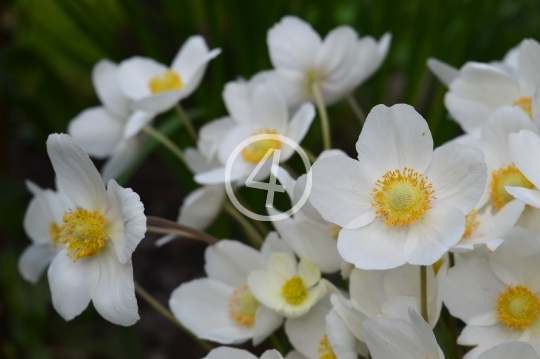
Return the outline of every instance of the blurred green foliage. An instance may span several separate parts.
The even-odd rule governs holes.
[[[84,108],[98,104],[90,79],[92,66],[100,59],[107,58],[117,62],[134,55],[148,56],[166,64],[170,62],[186,38],[197,33],[204,35],[211,48],[220,47],[224,52],[212,62],[200,88],[184,104],[196,120],[196,126],[226,114],[221,95],[224,84],[240,76],[248,78],[259,71],[270,68],[266,42],[266,31],[285,14],[297,15],[310,23],[323,36],[334,27],[344,24],[352,25],[361,35],[371,35],[377,38],[389,30],[393,36],[390,53],[382,68],[354,94],[365,111],[380,103],[390,105],[400,102],[412,104],[428,121],[437,145],[455,136],[460,130],[447,117],[442,100],[445,90],[429,73],[426,66],[427,57],[436,57],[458,67],[468,60],[490,61],[502,58],[505,52],[523,39],[540,33],[540,2],[536,0],[322,0],[318,1],[296,0],[255,1],[251,0],[77,0],[8,0],[0,4],[0,23],[3,45],[0,51],[0,112],[1,166],[0,224],[7,240],[1,244],[0,261],[0,358],[30,358],[65,357],[136,358],[138,350],[135,330],[110,326],[89,311],[67,332],[62,330],[63,320],[50,309],[50,301],[45,278],[36,286],[24,283],[16,271],[16,259],[28,242],[21,229],[22,218],[28,197],[22,184],[21,171],[15,171],[16,164],[27,159],[18,157],[20,141],[43,155],[46,136],[53,132],[65,132],[68,121]],[[352,154],[361,127],[345,102],[329,109],[334,145]],[[179,166],[171,155],[160,149],[157,155],[168,165],[186,191],[195,188],[189,172]],[[182,147],[190,144],[180,126],[171,125],[170,114],[166,114],[157,121]],[[320,125],[316,120],[303,145],[317,154],[321,150]],[[84,338],[92,331],[102,331],[101,342],[90,342]],[[219,234],[228,231],[223,217],[212,230]],[[155,144],[147,147],[143,159],[156,148]]]

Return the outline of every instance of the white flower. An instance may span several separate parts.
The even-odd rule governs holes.
[[[537,353],[540,352],[540,284],[538,273],[540,269],[540,244],[538,236],[523,228],[515,228],[497,250],[484,258],[471,258],[457,262],[455,266],[449,269],[443,284],[443,299],[451,314],[465,322],[466,326],[458,339],[460,345],[479,345],[466,355],[466,359],[474,359],[482,352],[501,343],[518,340],[528,342],[533,346]]]
[[[209,50],[203,37],[199,36],[192,36],[186,41],[177,54],[170,68],[157,62],[152,59],[140,57],[133,57],[122,62],[119,69],[119,75],[120,86],[125,95],[134,101],[132,108],[156,114],[169,110],[179,101],[191,95],[196,89],[201,81],[209,61],[218,55],[222,51],[219,49]]]
[[[540,166],[537,161],[536,154],[540,153],[540,139],[537,131],[532,132],[529,130],[522,130],[518,133],[513,133],[509,135],[509,140],[508,151],[513,162],[519,171],[526,177],[527,181],[532,184],[524,186],[520,183],[508,183],[505,187],[507,192],[527,204],[540,209],[540,191],[536,189],[540,187]],[[533,184],[536,188],[531,189]]]
[[[139,318],[135,296],[131,255],[144,236],[146,229],[146,219],[143,206],[138,195],[131,190],[120,187],[114,180],[110,180],[106,189],[101,177],[88,156],[67,134],[51,134],[47,142],[47,149],[57,177],[63,191],[72,203],[63,215],[62,223],[59,227],[59,241],[64,246],[55,257],[48,270],[48,276],[54,307],[64,319],[69,320],[81,313],[92,299],[95,308],[104,318],[116,324],[125,325],[133,325]]]
[[[468,133],[478,137],[482,125],[495,109],[504,105],[511,105],[521,108],[532,118],[540,122],[540,89],[538,85],[540,78],[540,44],[531,38],[522,41],[517,50],[509,55],[504,66],[497,64],[487,64],[470,62],[464,65],[458,72],[450,67],[439,62],[430,62],[430,67],[449,88],[449,92],[445,95],[445,105],[452,116],[461,126]]]
[[[264,82],[256,85],[249,100],[250,112],[249,120],[244,120],[227,132],[223,134],[223,138],[219,144],[218,157],[223,167],[196,175],[195,180],[202,184],[225,183],[225,167],[229,158],[237,146],[243,141],[255,135],[279,135],[284,136],[299,144],[307,132],[315,115],[313,104],[305,103],[299,108],[290,120],[287,105],[283,96],[272,82]],[[270,149],[280,150],[279,163],[286,162],[294,153],[294,149],[277,138],[270,138],[255,142],[243,148],[232,164],[230,175],[230,182],[245,180],[253,172]],[[256,180],[262,180],[271,173],[268,165],[259,170],[255,177]],[[270,164],[273,158],[269,157],[266,163]]]
[[[333,30],[322,40],[309,24],[296,17],[290,16],[285,16],[268,31],[267,40],[271,62],[275,68],[274,79],[286,96],[285,97],[291,106],[295,107],[306,101],[315,102],[311,87],[314,82],[319,86],[325,104],[329,105],[338,101],[351,92],[368,78],[378,69],[385,58],[389,48],[391,36],[387,32],[378,42],[370,36],[359,38],[355,30],[348,26],[340,26]]]
[[[263,268],[264,262],[263,256],[255,250],[237,241],[221,240],[215,245],[207,248],[205,255],[206,262],[205,268],[208,278],[194,280],[181,285],[173,292],[169,301],[169,305],[176,318],[187,328],[200,338],[224,344],[237,344],[252,339],[254,345],[258,345],[282,324],[282,317],[272,310],[265,307],[254,297],[247,284],[248,274],[253,271]]]
[[[535,351],[530,344],[523,342],[514,341],[516,342],[509,342],[497,345],[493,348],[486,351],[479,356],[478,355],[478,359],[506,359],[510,358],[531,359],[539,359],[538,355]]]
[[[249,288],[255,297],[263,304],[267,307],[276,311],[280,314],[288,318],[293,318],[298,317],[308,312],[327,292],[326,286],[324,280],[321,280],[321,275],[320,271],[312,261],[306,258],[302,258],[298,264],[292,255],[285,253],[274,253],[269,258],[266,272],[261,270],[251,272],[248,277],[248,284]]]
[[[268,350],[262,354],[263,355],[259,358],[249,352],[245,350],[241,349],[226,347],[219,347],[215,348],[206,356],[202,359],[284,359],[279,352],[275,350]]]
[[[18,263],[18,269],[24,279],[33,283],[37,282],[43,272],[53,259],[56,254],[62,247],[59,236],[59,228],[62,223],[62,217],[64,213],[64,205],[65,197],[61,191],[56,192],[48,189],[44,190],[33,183],[27,180],[26,184],[28,189],[35,196],[30,202],[26,211],[23,222],[24,229],[27,235],[31,239],[32,244],[26,248],[20,257]]]
[[[444,359],[443,353],[437,343],[435,336],[430,327],[413,309],[409,309],[409,320],[374,317],[364,322],[363,327],[366,334],[367,343],[372,359],[393,359],[397,358],[406,359]]]
[[[343,259],[362,269],[388,269],[408,264],[430,265],[437,261],[448,249],[459,241],[465,229],[465,215],[473,209],[485,186],[486,168],[480,150],[457,144],[448,144],[433,150],[433,142],[427,123],[411,106],[401,104],[388,108],[383,105],[376,106],[369,114],[356,146],[359,162],[341,155],[316,161],[312,168],[313,174],[313,185],[310,201],[325,219],[342,227],[338,239],[338,250]]]
[[[121,92],[118,81],[118,65],[108,60],[101,60],[94,67],[92,73],[92,79],[95,90],[102,105],[86,109],[69,122],[68,133],[86,153],[98,159],[109,158],[102,168],[102,175],[105,181],[118,176],[131,165],[140,152],[142,145],[142,138],[139,134],[140,130],[152,120],[155,115],[142,111],[131,111],[131,101]]]

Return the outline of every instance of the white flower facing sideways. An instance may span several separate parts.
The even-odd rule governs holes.
[[[220,49],[209,50],[203,36],[192,36],[186,40],[174,59],[170,68],[151,59],[142,57],[133,57],[120,63],[119,74],[120,86],[125,95],[133,101],[133,108],[155,114],[161,113],[170,109],[181,100],[192,94],[200,84],[208,62],[221,53]]]
[[[440,259],[445,252],[459,241],[465,230],[465,215],[473,209],[481,195],[486,182],[486,166],[481,152],[474,148],[457,144],[448,144],[433,150],[433,141],[427,123],[411,106],[399,104],[389,108],[383,105],[375,106],[368,116],[356,146],[359,161],[342,156],[336,156],[316,161],[312,168],[313,174],[313,185],[310,201],[325,219],[342,227],[338,237],[338,250],[343,259],[361,269],[390,269],[404,264],[431,265]]]
[[[64,134],[51,134],[47,141],[47,150],[62,190],[69,199],[69,204],[62,217],[62,223],[58,228],[58,240],[63,246],[53,260],[48,270],[48,276],[54,307],[64,319],[71,320],[85,309],[92,299],[95,309],[106,319],[118,325],[133,325],[139,318],[137,304],[134,291],[134,283],[131,256],[137,245],[144,237],[146,230],[146,219],[143,206],[138,195],[131,190],[120,187],[113,179],[109,181],[106,189],[101,177],[88,156],[75,142],[72,138]]]
[[[258,345],[280,326],[283,320],[281,316],[263,305],[255,298],[247,284],[249,272],[262,269],[264,264],[263,255],[254,249],[237,241],[227,240],[221,240],[216,245],[208,247],[205,253],[205,268],[208,278],[198,279],[183,284],[174,290],[169,301],[169,306],[177,319],[188,329],[200,338],[224,344],[239,344],[251,339],[254,345]]]
[[[288,253],[275,253],[270,256],[267,266],[267,270],[259,270],[251,272],[248,277],[248,285],[255,298],[264,305],[269,308],[274,310],[281,315],[288,318],[295,318],[303,315],[309,311],[318,301],[326,295],[327,291],[325,280],[321,278],[321,273],[319,269],[312,261],[306,258],[302,258],[298,264],[293,256]]]
[[[96,93],[102,105],[86,109],[69,122],[68,133],[78,144],[81,148],[91,156],[100,159],[108,158],[101,171],[105,182],[119,175],[131,165],[138,155],[142,147],[143,139],[139,131],[152,120],[155,115],[142,111],[133,111],[131,107],[132,101],[121,92],[118,80],[118,65],[108,60],[101,60],[93,67],[92,80]]]
[[[540,209],[540,191],[537,189],[540,188],[540,165],[537,160],[537,155],[540,154],[540,139],[537,133],[529,130],[522,130],[518,133],[513,133],[509,135],[509,144],[508,148],[512,161],[520,172],[526,177],[527,181],[525,182],[526,186],[521,185],[518,183],[510,183],[506,184],[506,191],[521,201],[536,208]]]
[[[254,355],[246,350],[234,348],[226,347],[219,347],[211,350],[209,354],[202,359],[283,359],[282,355],[276,350],[267,350],[262,356],[258,358]]]
[[[273,76],[291,106],[295,107],[306,101],[315,102],[312,86],[316,84],[319,88],[325,104],[330,105],[338,101],[351,92],[368,78],[378,69],[388,53],[391,37],[387,32],[378,42],[373,38],[368,36],[360,38],[354,29],[348,26],[340,26],[333,30],[322,40],[309,24],[296,17],[286,16],[268,31],[267,40],[271,62],[275,69]]]

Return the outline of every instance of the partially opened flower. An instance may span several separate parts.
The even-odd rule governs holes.
[[[182,46],[174,59],[170,67],[161,64],[152,59],[140,57],[135,57],[125,60],[120,64],[119,75],[120,86],[125,95],[133,101],[133,108],[155,114],[166,111],[173,107],[176,103],[192,94],[200,84],[208,63],[220,53],[220,49],[209,50],[203,37],[199,36],[191,36]]]
[[[288,318],[293,318],[298,317],[308,312],[327,292],[326,286],[324,280],[321,280],[321,272],[313,262],[306,258],[302,258],[298,264],[292,255],[285,253],[275,253],[268,259],[267,271],[261,270],[251,272],[248,277],[248,285],[255,298],[267,307],[276,311],[280,314]]]
[[[518,133],[513,133],[509,135],[509,140],[508,151],[513,162],[519,171],[525,176],[526,180],[521,183],[506,183],[505,189],[510,194],[521,201],[536,208],[540,209],[540,191],[537,189],[540,188],[540,166],[535,155],[531,155],[540,153],[540,140],[537,131],[522,130]],[[537,187],[533,189],[531,185]]]
[[[246,350],[234,348],[226,347],[219,347],[211,350],[209,354],[202,359],[284,359],[277,350],[268,350],[262,354],[260,358],[257,357]]]
[[[274,79],[284,93],[287,100],[291,106],[295,107],[306,101],[315,102],[312,87],[314,83],[319,87],[325,104],[329,105],[338,101],[351,92],[374,73],[378,69],[388,53],[391,36],[386,33],[378,42],[373,38],[368,36],[359,38],[355,30],[348,26],[340,26],[333,30],[322,40],[309,24],[294,16],[285,16],[268,31],[267,40],[271,62],[275,68]]]
[[[359,162],[341,155],[316,161],[312,168],[313,174],[313,186],[310,201],[325,219],[342,227],[338,237],[338,250],[343,259],[362,269],[388,269],[406,264],[431,265],[441,258],[448,249],[459,241],[465,230],[465,215],[473,209],[481,195],[485,185],[486,169],[482,154],[479,150],[458,144],[448,144],[433,150],[433,142],[427,123],[411,106],[400,104],[389,108],[383,105],[376,106],[369,114],[356,146]]]
[[[271,309],[265,307],[255,298],[247,284],[249,273],[263,268],[264,264],[263,256],[256,250],[237,241],[227,240],[221,240],[215,245],[207,248],[205,255],[206,262],[205,268],[208,278],[198,279],[182,284],[173,292],[169,301],[169,305],[176,318],[188,329],[200,338],[209,340],[224,344],[237,344],[252,339],[254,345],[258,345],[282,324],[283,318]]]
[[[69,199],[70,206],[63,214],[62,223],[58,228],[58,241],[63,246],[53,260],[48,270],[48,276],[54,307],[64,319],[69,320],[81,313],[92,299],[95,308],[104,318],[116,324],[125,325],[133,325],[139,318],[135,295],[131,255],[146,233],[146,219],[143,206],[138,195],[131,190],[120,187],[114,180],[110,180],[106,189],[101,177],[88,156],[67,134],[51,134],[47,141],[47,150],[62,190]]]

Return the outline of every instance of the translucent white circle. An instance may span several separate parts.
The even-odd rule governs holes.
[[[249,137],[236,146],[227,160],[225,171],[225,186],[227,194],[233,205],[243,214],[255,220],[262,221],[277,221],[282,220],[291,216],[297,212],[304,205],[308,198],[312,187],[312,175],[310,171],[311,164],[307,155],[303,149],[296,142],[285,136],[277,134],[260,134]],[[262,140],[276,140],[286,144],[299,154],[305,166],[307,177],[306,186],[300,199],[292,208],[285,212],[274,215],[261,215],[253,212],[244,207],[238,200],[235,195],[230,181],[233,162],[242,150],[249,145]]]

